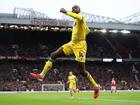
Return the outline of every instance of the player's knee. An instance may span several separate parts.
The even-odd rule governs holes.
[[[52,59],[55,59],[59,57],[64,55],[64,53],[62,47],[57,50],[51,53],[50,56]]]
[[[50,55],[50,56],[52,59],[56,59],[55,54],[56,56],[55,52],[52,52]]]
[[[88,75],[88,72],[85,70],[86,69],[81,66],[78,66],[77,70],[78,69],[79,70],[81,75],[85,77]]]
[[[87,77],[88,73],[86,70],[81,70],[80,73],[82,76]]]

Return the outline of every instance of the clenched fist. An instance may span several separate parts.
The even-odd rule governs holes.
[[[61,8],[60,11],[61,12],[66,14],[67,11],[63,8]]]

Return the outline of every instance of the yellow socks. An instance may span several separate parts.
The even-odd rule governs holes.
[[[52,61],[48,60],[45,65],[42,72],[39,74],[44,78],[46,74],[52,67]]]
[[[89,81],[90,81],[94,88],[98,87],[97,83],[95,81],[90,74],[91,73],[88,73],[87,77]]]

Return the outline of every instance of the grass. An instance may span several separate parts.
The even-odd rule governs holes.
[[[140,92],[125,92],[116,94],[106,93],[108,92],[103,92],[101,93],[99,98],[95,100],[93,100],[91,92],[85,93],[87,92],[76,93],[73,99],[70,97],[69,93],[65,92],[67,93],[23,93],[5,94],[1,93],[0,96],[0,105],[140,105]]]

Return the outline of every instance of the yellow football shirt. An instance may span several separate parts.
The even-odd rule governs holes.
[[[66,11],[68,12],[66,14],[73,18],[74,18],[74,22],[72,32],[71,40],[73,41],[77,41],[86,40],[86,36],[90,31],[83,16],[79,14],[74,13],[70,11]]]
[[[72,83],[76,83],[76,76],[74,75],[72,75],[68,77],[69,82]]]

